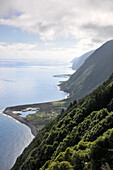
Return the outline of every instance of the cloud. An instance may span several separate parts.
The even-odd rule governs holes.
[[[50,62],[62,64],[68,64],[71,59],[75,57],[75,49],[56,48],[55,49],[54,45],[52,49],[49,49],[41,50],[38,44],[19,43],[15,43],[11,44],[3,42],[0,42],[0,59],[20,59],[18,60],[22,59],[39,60],[44,61],[44,64],[47,60],[48,64]],[[48,47],[46,43],[45,46],[45,47],[47,46]],[[71,54],[71,58],[70,56]]]
[[[72,48],[56,47],[53,45],[50,49],[49,46],[51,44],[44,44],[45,48],[41,49],[40,48],[39,44],[18,43],[14,43],[10,44],[11,43],[0,42],[0,59],[11,59],[22,60],[20,59],[29,60],[35,60],[40,61],[44,64],[49,63],[61,65],[68,65],[69,63],[72,59],[81,55],[89,50],[89,46],[91,46],[91,49],[95,49],[96,45],[96,43],[94,43],[92,47],[91,42],[92,41],[88,41],[88,39],[86,44],[86,40],[83,40],[78,43]]]
[[[37,45],[35,44],[19,43],[9,44],[4,42],[0,42],[0,58],[4,58],[5,55],[5,58],[10,58],[15,59],[13,58],[17,59],[22,58],[20,59],[30,57],[32,51],[35,50],[35,49]],[[30,52],[30,55],[27,54]]]
[[[39,38],[44,41],[46,45],[49,44],[48,41],[53,41],[60,38],[67,39],[71,37],[77,40],[75,46],[76,50],[70,48],[70,54],[69,53],[69,49],[64,49],[66,50],[62,54],[71,55],[73,56],[76,51],[75,55],[78,55],[84,51],[85,52],[93,49],[93,47],[96,48],[107,40],[112,39],[113,31],[113,5],[112,0],[99,0],[101,1],[95,0],[96,1],[88,0],[40,0],[1,0],[0,15],[0,24],[21,28],[21,30],[33,33],[33,34],[37,34],[41,37]],[[51,53],[46,51],[46,54],[50,55],[54,54],[53,50]],[[38,52],[33,50],[35,56]],[[41,55],[43,54],[38,54]]]
[[[85,29],[95,33],[95,38],[91,39],[93,40],[94,43],[94,41],[97,42],[101,42],[106,39],[108,40],[109,38],[110,40],[113,35],[113,25],[102,26],[100,25],[92,24],[88,24],[83,26],[84,28]]]
[[[113,14],[112,10],[113,8],[113,4],[111,0],[103,0],[98,1],[84,0],[85,1],[79,0],[47,0],[49,1],[43,0],[31,0],[33,1],[27,0],[2,0],[1,3],[1,8],[0,17],[1,15],[0,23],[2,24],[9,25],[17,27],[19,27],[23,30],[30,32],[39,34],[42,40],[53,40],[59,37],[67,37],[71,35],[75,37],[76,38],[81,38],[82,36],[86,36],[88,34],[86,30],[86,27],[85,29],[81,29],[82,25],[92,24],[101,25],[99,26],[104,27],[107,25],[113,25]],[[12,12],[12,15],[8,18],[4,19],[3,16],[6,16]],[[16,15],[19,11],[21,15]]]

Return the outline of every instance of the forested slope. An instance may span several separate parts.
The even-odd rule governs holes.
[[[24,151],[22,155],[18,158],[16,163],[12,169],[13,170],[36,170],[40,169],[42,170],[46,169],[51,170],[99,170],[103,167],[105,169],[106,167],[113,169],[113,73],[110,78],[106,82],[91,93],[82,99],[77,102],[75,101],[68,107],[66,111],[62,111],[62,112],[56,119],[52,121],[42,129],[32,142]]]

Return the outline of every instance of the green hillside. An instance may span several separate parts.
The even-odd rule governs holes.
[[[25,149],[21,156],[17,159],[16,163],[12,169],[13,170],[39,170],[37,169],[44,170],[44,169],[51,170],[99,170],[103,168],[108,170],[113,169],[113,73],[110,78],[106,82],[91,93],[82,99],[78,102],[74,101],[67,109],[68,110],[64,111],[42,129],[34,139],[32,143]]]
[[[103,83],[106,79],[107,80],[112,73],[113,69],[113,40],[107,42],[99,48],[91,55],[87,58],[82,66],[72,75],[68,81],[64,82],[60,85],[61,89],[62,90],[66,92],[70,93],[70,98],[73,100],[77,100],[83,97],[84,97],[93,90],[99,85]]]

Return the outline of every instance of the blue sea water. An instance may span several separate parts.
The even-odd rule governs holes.
[[[44,102],[60,100],[65,98],[67,94],[58,90],[57,84],[61,81],[64,81],[68,78],[54,77],[54,75],[69,74],[73,72],[68,66],[29,66],[23,67],[1,67],[0,70],[0,110],[1,108],[0,117],[0,170],[9,170],[13,165],[16,159],[22,152],[25,147],[32,141],[33,137],[29,128],[25,125],[20,123],[12,118],[9,117],[2,114],[2,109],[6,107],[11,106],[27,104]]]
[[[0,70],[0,109],[1,109],[8,106],[28,104],[40,102],[55,101],[55,100],[64,99],[66,95],[66,93],[59,91],[58,92],[58,87],[56,86],[60,80],[61,81],[68,79],[66,78],[57,77],[53,77],[54,75],[63,74],[67,74],[72,73],[72,69],[65,66],[30,66],[28,67],[12,67],[14,68],[6,67],[1,67]]]
[[[9,170],[12,166],[16,160],[16,159],[22,152],[27,145],[31,142],[34,137],[31,133],[30,129],[25,125],[20,123],[17,121],[9,117],[2,114],[0,114],[0,170]]]

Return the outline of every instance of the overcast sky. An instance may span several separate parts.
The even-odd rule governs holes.
[[[108,40],[112,39],[113,31],[113,4],[112,0],[51,0],[0,0],[0,58],[31,59],[31,58],[56,59],[64,61],[64,59],[68,61],[75,57],[79,56],[86,52],[94,49],[98,47]]]

